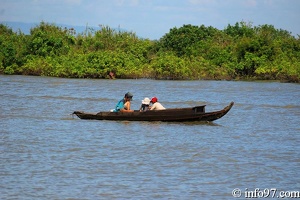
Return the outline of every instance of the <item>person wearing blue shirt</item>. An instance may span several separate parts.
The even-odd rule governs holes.
[[[127,92],[124,96],[124,98],[119,101],[116,106],[114,110],[112,111],[117,112],[134,112],[134,110],[130,110],[131,102],[130,102],[132,99],[133,95],[129,92]]]

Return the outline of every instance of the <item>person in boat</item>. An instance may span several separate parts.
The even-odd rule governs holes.
[[[142,99],[142,105],[141,103],[140,111],[145,111],[149,110],[150,100],[147,96],[146,99],[145,97],[143,101]]]
[[[129,92],[127,92],[124,96],[124,98],[120,100],[117,104],[115,109],[112,111],[117,112],[133,112],[135,111],[130,109],[131,104],[130,100],[131,102],[133,95]]]
[[[157,97],[153,97],[150,102],[152,103],[152,107],[151,105],[150,110],[164,110],[165,108],[160,102],[159,104]]]

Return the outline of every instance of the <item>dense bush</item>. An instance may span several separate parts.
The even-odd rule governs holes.
[[[84,78],[108,78],[111,72],[117,78],[144,78],[169,79],[259,79],[282,80],[300,82],[300,39],[293,36],[288,31],[276,29],[273,25],[254,26],[250,23],[240,22],[233,25],[228,25],[223,31],[212,27],[185,25],[179,28],[174,27],[160,39],[153,41],[137,37],[135,33],[117,30],[106,26],[100,26],[98,30],[88,28],[82,33],[76,33],[76,30],[59,27],[54,24],[42,22],[37,26],[32,28],[29,35],[24,35],[21,31],[13,32],[11,28],[0,23],[0,74],[16,74],[46,76]]]

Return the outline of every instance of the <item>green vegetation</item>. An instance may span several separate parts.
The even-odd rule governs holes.
[[[118,78],[141,78],[194,80],[199,79],[229,80],[233,79],[276,80],[295,82],[300,82],[300,39],[293,36],[288,31],[275,29],[272,25],[253,26],[249,23],[241,22],[227,26],[223,31],[212,27],[185,25],[179,28],[173,28],[160,39],[154,41],[137,37],[135,33],[116,30],[106,26],[102,26],[97,30],[87,28],[84,33],[76,33],[76,30],[59,27],[54,24],[42,22],[37,26],[32,28],[29,35],[25,35],[21,31],[15,32],[4,24],[0,24],[0,74],[13,74],[81,78],[108,78],[111,72]]]

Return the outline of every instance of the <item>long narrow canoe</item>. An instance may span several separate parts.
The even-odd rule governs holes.
[[[231,109],[235,102],[232,102],[222,110],[211,112],[205,112],[205,105],[187,108],[174,108],[162,110],[150,110],[143,112],[138,111],[130,112],[105,112],[91,113],[79,111],[72,112],[76,115],[81,119],[92,120],[113,120],[136,121],[169,121],[173,122],[196,121],[213,121],[219,119],[225,115]]]

